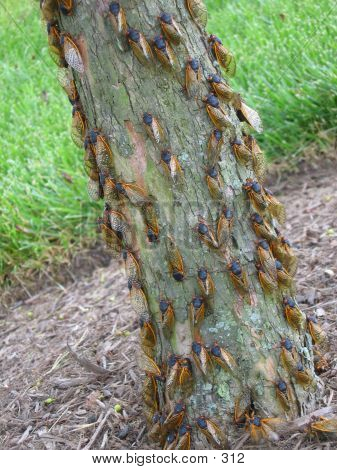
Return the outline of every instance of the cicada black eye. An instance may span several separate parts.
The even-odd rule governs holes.
[[[154,42],[156,47],[161,50],[165,50],[166,48],[166,44],[165,40],[162,35],[157,35],[156,37],[155,35]]]
[[[161,157],[163,161],[167,164],[169,164],[171,160],[172,155],[170,151],[166,150],[165,150],[161,152]]]
[[[133,280],[128,280],[128,290],[131,291],[133,286],[132,281]]]
[[[94,130],[90,130],[89,133],[89,139],[92,144],[96,144],[97,142],[97,138],[98,132]]]
[[[169,444],[173,443],[176,438],[176,434],[174,432],[170,432],[167,437],[166,439],[166,443]]]
[[[205,281],[207,278],[207,274],[208,276],[207,270],[202,268],[198,270],[198,276],[200,280]]]
[[[207,423],[204,417],[199,417],[197,420],[197,425],[202,429],[206,429],[207,427]]]
[[[263,224],[263,218],[258,213],[254,213],[252,216],[252,220],[256,223],[260,225]]]
[[[143,115],[143,120],[144,124],[149,125],[151,125],[153,120],[153,118],[151,114],[145,112]]]
[[[283,302],[284,304],[285,305],[286,305],[291,308],[295,308],[296,307],[296,303],[295,303],[294,299],[293,299],[289,297],[287,298],[285,298]]]
[[[302,362],[299,361],[297,364],[297,370],[300,372],[304,371],[304,367],[302,363]]]
[[[194,59],[189,60],[188,62],[192,69],[195,73],[198,72],[200,64],[198,60],[193,58]]]
[[[251,186],[254,192],[255,191],[256,193],[260,193],[261,191],[261,186],[258,182],[254,181]]]
[[[213,167],[209,169],[207,173],[211,178],[217,178],[218,174],[218,172],[216,168],[217,167]]]
[[[192,350],[195,354],[199,356],[201,352],[202,348],[200,343],[196,342],[193,342],[192,345]]]
[[[206,235],[208,232],[208,228],[205,224],[201,223],[199,223],[198,226],[198,232],[203,235]]]
[[[244,144],[244,142],[240,139],[236,137],[234,141],[233,140],[233,145],[239,145],[239,146]]]
[[[265,250],[269,250],[269,246],[267,241],[266,240],[263,240],[259,241],[258,245]]]
[[[282,270],[283,268],[282,264],[279,260],[275,260],[275,266],[277,270]]]
[[[256,426],[260,427],[261,425],[261,419],[258,417],[254,417],[251,421],[254,426]]]
[[[283,381],[279,381],[277,385],[277,386],[280,391],[280,392],[285,393],[287,390],[287,384]]]
[[[190,431],[190,427],[188,425],[184,424],[180,426],[179,431],[179,436],[181,437],[185,435],[186,433]]]
[[[195,309],[199,309],[202,305],[203,303],[203,299],[200,297],[195,297],[192,301],[193,306]]]
[[[221,357],[221,348],[217,345],[213,345],[211,349],[211,353],[215,356],[217,357]]]
[[[221,83],[221,79],[222,80],[220,76],[216,74],[213,74],[208,76],[208,81],[216,83]]]
[[[151,228],[148,228],[147,232],[147,236],[150,243],[153,243],[157,241],[158,239],[157,235],[154,232]]]
[[[162,13],[160,16],[160,20],[167,24],[172,24],[172,15],[168,13]]]
[[[175,367],[174,366],[178,361],[179,360],[178,356],[177,356],[173,354],[171,354],[168,358],[168,359],[167,363],[169,368]]]
[[[235,274],[236,276],[240,276],[242,272],[241,268],[238,262],[237,261],[233,261],[230,268],[234,275]]]
[[[111,2],[109,6],[109,9],[112,14],[117,17],[120,11],[120,4],[117,2]]]
[[[178,282],[180,282],[184,280],[184,274],[182,272],[175,270],[174,270],[172,274],[173,278]]]
[[[214,137],[215,137],[218,142],[221,140],[222,136],[222,132],[220,130],[216,129],[213,132]]]
[[[139,31],[136,30],[132,28],[128,28],[127,32],[127,36],[129,37],[131,41],[138,43],[140,40],[140,35]]]
[[[177,413],[181,413],[185,408],[185,406],[181,403],[177,403],[174,408],[174,413],[179,414]]]
[[[207,104],[211,106],[216,108],[219,107],[219,101],[217,97],[213,94],[209,94],[206,98],[206,100]]]
[[[160,312],[164,314],[167,310],[169,306],[169,302],[165,300],[160,300],[159,304]]]
[[[233,211],[231,209],[227,208],[226,208],[224,212],[224,215],[227,220],[231,220],[233,217]]]
[[[286,338],[283,343],[284,348],[288,350],[289,351],[291,351],[293,349],[293,345],[290,339]]]

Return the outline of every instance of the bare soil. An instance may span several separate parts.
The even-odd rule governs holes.
[[[139,449],[154,448],[146,439],[146,428],[142,416],[140,387],[141,381],[136,361],[138,343],[136,318],[129,304],[128,294],[122,266],[115,262],[106,265],[106,256],[98,250],[83,257],[87,261],[66,269],[63,276],[58,275],[32,295],[30,289],[24,289],[0,315],[0,449]],[[275,186],[288,210],[288,220],[284,230],[296,247],[299,259],[299,267],[297,275],[298,299],[305,314],[315,312],[331,337],[330,369],[321,376],[326,384],[326,392],[321,406],[336,402],[334,394],[337,388],[336,336],[337,306],[336,292],[337,256],[337,173],[334,162],[322,168],[304,169],[295,175],[285,177]],[[303,434],[296,433],[291,438],[280,442],[277,448],[337,448],[337,444],[333,437],[325,440],[310,440]],[[246,441],[245,448],[253,447]],[[111,372],[104,375],[104,369]]]

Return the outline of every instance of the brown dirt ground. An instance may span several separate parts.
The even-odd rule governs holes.
[[[59,276],[32,295],[27,292],[0,314],[0,336],[1,340],[0,361],[0,449],[139,449],[154,448],[146,439],[141,406],[140,385],[141,381],[135,359],[138,345],[136,317],[130,308],[124,275],[116,261],[106,266],[106,257],[98,250],[68,270],[62,281]],[[322,168],[303,169],[295,175],[285,177],[276,185],[288,210],[288,221],[284,230],[297,248],[300,262],[297,276],[298,298],[305,313],[316,312],[325,329],[329,332],[331,342],[330,369],[322,376],[328,386],[321,406],[335,402],[334,393],[337,389],[336,333],[337,309],[336,290],[337,256],[337,172],[334,163]],[[277,448],[337,448],[337,444],[332,438],[322,441],[311,441],[298,433],[278,444]],[[100,375],[102,369],[96,370],[97,366],[111,370],[110,375]],[[121,405],[123,410],[120,414],[114,410],[114,405]],[[73,353],[68,350],[67,341],[71,346]],[[251,448],[248,442],[244,447]],[[96,263],[97,269],[91,268]]]

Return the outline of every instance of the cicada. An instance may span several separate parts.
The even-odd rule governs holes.
[[[271,250],[267,241],[267,240],[263,239],[258,241],[257,246],[257,251],[259,260],[262,266],[268,275],[275,281],[277,280],[277,273],[275,263],[275,258],[274,258]]]
[[[291,327],[298,330],[302,330],[304,328],[305,324],[305,317],[303,313],[302,313],[294,299],[290,297],[285,297],[283,300],[284,313],[287,320],[287,321]]]
[[[286,369],[291,373],[297,368],[298,356],[297,352],[290,339],[286,338],[281,342],[281,361]]]
[[[215,74],[210,74],[207,78],[208,82],[210,83],[215,94],[220,98],[227,102],[228,102],[232,99],[233,95],[233,91],[231,88],[219,75]]]
[[[220,158],[221,151],[224,144],[224,140],[223,135],[221,131],[217,129],[215,129],[211,134],[208,141],[207,148],[207,156],[210,166],[214,166],[218,161]]]
[[[72,0],[58,0],[59,5],[59,9],[63,15],[69,16],[73,14],[74,10],[74,1]]]
[[[211,120],[217,129],[223,130],[233,126],[231,121],[220,103],[217,97],[212,92],[210,94],[203,98],[203,102],[204,102],[206,106],[206,110]]]
[[[207,9],[203,1],[204,0],[186,0],[186,4],[189,12],[195,22],[201,26],[205,28],[207,23],[208,16]]]
[[[189,306],[189,314],[191,325],[194,326],[198,325],[204,320],[205,310],[205,303],[203,298],[199,296],[192,298],[192,301]]]
[[[253,213],[253,214],[251,218],[254,231],[259,238],[265,239],[270,242],[274,240],[276,240],[277,237],[273,230],[273,229],[268,223],[261,215],[257,213]]]
[[[143,206],[142,209],[147,229],[147,235],[150,242],[157,241],[159,234],[159,228],[157,216],[155,208],[153,204],[150,203]]]
[[[96,159],[99,170],[105,174],[111,174],[113,169],[113,155],[109,144],[104,136],[100,134],[96,134],[96,138],[94,142],[91,142],[95,145]]]
[[[277,273],[277,278],[278,284],[280,288],[288,289],[292,290],[293,284],[293,279],[283,266],[281,262],[279,260],[275,260],[275,265]]]
[[[325,351],[328,345],[328,338],[327,334],[322,328],[318,322],[316,317],[313,315],[308,315],[307,318],[307,322],[309,331],[313,341],[315,345],[322,347]]]
[[[146,375],[143,383],[142,392],[142,397],[145,404],[154,412],[158,410],[158,402],[159,402],[157,382],[155,377],[152,375]]]
[[[53,53],[59,57],[62,55],[62,49],[60,41],[61,39],[61,35],[59,25],[57,21],[55,21],[57,20],[47,21],[48,46],[52,49]]]
[[[127,250],[123,250],[122,254],[125,265],[125,270],[128,282],[132,284],[136,283],[140,283],[141,279],[141,275],[140,268],[139,264],[135,256],[132,252]]]
[[[315,351],[314,360],[314,365],[316,374],[320,375],[320,374],[325,372],[329,370],[330,366],[329,362],[326,356],[321,354],[317,351]]]
[[[186,424],[182,424],[179,429],[178,432],[178,441],[175,448],[177,450],[190,450],[191,446],[191,433],[192,429],[191,426],[190,426]]]
[[[266,164],[265,160],[264,155],[257,142],[255,138],[250,135],[244,136],[244,142],[247,148],[251,151],[252,155],[252,161],[253,171],[255,172],[257,179],[261,182],[264,180],[266,171]]]
[[[249,288],[247,276],[246,272],[242,269],[240,262],[237,260],[229,263],[228,268],[230,272],[230,276],[234,285],[234,286],[240,295],[240,296],[244,298],[248,295],[249,295]]]
[[[184,358],[179,361],[180,363],[180,369],[178,377],[178,385],[180,389],[180,391],[183,396],[187,396],[191,394],[194,384],[192,365],[190,359],[188,358]]]
[[[157,119],[150,114],[146,112],[143,115],[143,123],[145,127],[145,129],[147,133],[153,142],[158,145],[163,143],[165,139],[165,134],[163,129],[159,123]]]
[[[116,184],[114,180],[109,176],[106,176],[100,173],[100,178],[102,182],[103,189],[105,202],[114,207],[114,206],[116,202],[119,198],[119,194],[116,188]]]
[[[94,201],[98,201],[99,199],[103,198],[103,190],[98,177],[97,179],[90,177],[89,177],[87,185],[87,191],[90,199]],[[95,173],[94,176],[96,176]]]
[[[168,40],[175,44],[179,44],[181,42],[182,38],[182,34],[178,26],[178,25],[171,14],[165,12],[161,14],[159,18],[162,30]]]
[[[216,200],[221,200],[223,197],[223,190],[224,188],[222,179],[216,167],[214,166],[209,168],[208,168],[206,172],[206,180],[208,188],[212,198]]]
[[[279,259],[282,263],[285,268],[292,277],[296,274],[298,262],[297,258],[294,252],[291,244],[289,240],[284,237],[279,235],[276,240],[271,242],[271,248],[275,258]]]
[[[245,165],[245,166],[252,165],[252,154],[251,150],[247,147],[241,139],[236,138],[232,144],[233,153],[240,164]]]
[[[172,303],[172,301],[164,299],[160,299],[159,303],[159,307],[162,317],[162,321],[163,327],[165,327],[170,333],[172,330],[174,325],[175,319],[174,311]]]
[[[334,433],[337,433],[337,418],[326,418],[321,416],[316,420],[310,423],[310,424],[309,428],[311,432]]]
[[[221,213],[217,223],[217,238],[219,246],[220,247],[227,244],[230,240],[233,226],[233,218],[234,220],[233,212],[230,208],[224,207]]]
[[[86,134],[87,126],[87,122],[81,108],[78,104],[74,104],[72,111],[72,115],[71,136],[73,141],[79,148],[83,147]]]
[[[130,290],[130,298],[131,304],[134,309],[134,310],[139,317],[149,318],[149,308],[147,299],[145,294],[138,282],[133,282],[135,283],[130,284],[131,289]]]
[[[266,200],[264,191],[262,187],[258,182],[251,179],[252,178],[247,178],[245,184],[243,184],[243,188],[246,192],[253,207],[260,215],[264,213],[268,205]]]
[[[308,388],[310,386],[314,379],[312,372],[308,369],[304,368],[303,364],[300,360],[297,364],[296,369],[291,372],[294,376],[297,382],[304,386],[304,388]]]
[[[150,64],[153,60],[153,56],[151,48],[149,44],[142,33],[137,30],[132,28],[128,28],[126,34],[127,39],[135,55],[141,64],[146,65]]]
[[[80,74],[84,72],[84,65],[82,57],[78,47],[75,43],[71,36],[67,33],[62,33],[61,36],[60,43],[63,48],[65,60],[66,60],[67,64]]]
[[[199,268],[201,269],[198,269],[198,283],[202,292],[205,297],[212,297],[214,294],[215,290],[215,286],[212,278],[210,274],[207,269],[203,268]]]
[[[264,188],[265,196],[266,199],[268,204],[268,210],[272,217],[274,217],[279,223],[280,224],[284,224],[286,217],[285,208],[283,204],[278,201],[270,190],[266,188]]]
[[[171,236],[167,236],[168,260],[169,268],[172,275],[175,280],[180,282],[184,280],[185,274],[184,263],[180,251],[177,246],[175,242]]]
[[[153,359],[147,355],[143,353],[141,353],[139,361],[140,365],[140,367],[146,374],[155,376],[156,377],[161,377],[161,371],[159,367]]]
[[[189,58],[186,65],[185,74],[185,85],[188,96],[193,97],[197,95],[199,90],[202,77],[202,71],[201,66],[199,60],[193,58]]]
[[[276,280],[271,277],[261,264],[257,263],[256,267],[258,274],[259,281],[264,291],[268,294],[270,294],[276,291],[278,287]]]
[[[150,201],[148,196],[144,190],[136,184],[132,183],[116,182],[115,187],[119,195],[123,196],[129,200],[132,205],[138,206],[142,206],[149,203]]]
[[[207,245],[212,248],[218,248],[219,246],[214,233],[210,226],[209,226],[203,218],[199,217],[199,221],[196,227],[196,231],[201,241],[205,243]]]
[[[207,377],[211,367],[211,361],[210,356],[206,348],[202,343],[198,341],[194,341],[193,343],[192,341],[192,355],[195,363],[198,368],[205,377]]]
[[[126,247],[129,247],[133,245],[132,234],[130,227],[125,217],[122,213],[118,211],[112,210],[108,204],[106,204],[106,209],[107,209],[111,227],[118,235],[123,241]]]
[[[43,18],[46,21],[50,21],[54,19],[57,15],[57,0],[40,0],[40,7]]]
[[[196,421],[197,427],[200,431],[206,438],[208,443],[215,449],[228,449],[229,447],[228,441],[226,435],[214,421],[204,416],[199,416]]]
[[[239,94],[235,94],[232,100],[232,103],[236,111],[236,113],[240,121],[246,123],[258,133],[263,133],[263,127],[261,119],[258,113],[247,105],[246,105]]]
[[[153,41],[153,47],[156,54],[159,60],[165,68],[171,69],[175,67],[177,63],[177,60],[173,51],[167,40],[161,35],[156,35]]]
[[[121,34],[126,34],[127,30],[127,24],[126,17],[124,9],[120,6],[119,2],[111,2],[109,6],[109,17],[111,21],[113,27],[116,33]]]
[[[64,68],[59,68],[57,72],[57,79],[59,83],[68,96],[69,100],[72,104],[75,104],[79,99],[79,97],[75,83],[71,72],[70,69]]]
[[[251,409],[252,404],[252,400],[250,390],[248,389],[244,389],[244,391],[235,399],[234,408],[234,423],[238,425],[245,423],[246,419],[246,413],[248,409]]]
[[[275,387],[276,395],[282,406],[285,411],[289,411],[293,408],[294,404],[294,396],[290,385],[285,382],[284,380],[280,379],[275,383]]]
[[[139,322],[140,326],[140,343],[143,350],[150,356],[152,356],[152,350],[155,348],[157,341],[155,330],[153,323],[150,321],[146,321],[141,318]]]
[[[253,412],[250,416],[247,413],[246,418],[246,429],[250,434],[250,436],[253,442],[257,443],[263,440],[276,441],[280,440],[277,434],[272,428],[276,425],[280,423],[280,418],[262,418],[255,416]]]
[[[177,156],[172,154],[171,151],[166,149],[161,152],[161,159],[160,161],[165,171],[172,179],[174,183],[176,183],[183,178],[183,171],[178,160]]]
[[[235,58],[229,50],[223,46],[222,42],[219,38],[214,35],[210,35],[207,42],[209,42],[215,57],[220,66],[224,69],[225,73],[230,77],[234,77],[236,72],[236,63]]]
[[[163,424],[165,419],[159,412],[155,412],[153,416],[150,424],[151,426],[148,433],[149,438],[155,441],[158,441],[162,439],[163,429]]]
[[[184,419],[186,411],[186,407],[183,403],[179,402],[177,403],[176,403],[172,410],[168,415],[165,421],[164,422],[164,427],[169,430],[177,428],[181,425]]]
[[[103,239],[105,243],[106,248],[107,248],[112,256],[117,257],[120,255],[123,247],[121,238],[113,231],[109,225],[109,224],[103,217],[103,220],[99,220],[99,224],[100,230],[102,233]]]
[[[166,389],[169,397],[171,398],[173,397],[176,390],[176,387],[178,383],[179,376],[181,371],[180,360],[179,356],[178,356],[174,354],[170,354],[167,361],[168,371],[166,381]]]
[[[210,349],[211,356],[213,360],[225,370],[228,371],[226,372],[230,371],[234,374],[237,368],[237,364],[234,358],[228,351],[221,347],[219,345],[217,342],[214,342]]]
[[[172,431],[167,434],[164,445],[163,450],[173,450],[175,449],[178,437],[177,433]]]

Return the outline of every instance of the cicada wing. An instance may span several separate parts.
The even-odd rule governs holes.
[[[161,376],[161,371],[159,367],[152,358],[146,355],[141,353],[140,356],[139,361],[139,365],[142,370],[147,373],[156,376]]]
[[[262,121],[258,113],[254,110],[241,101],[241,105],[240,110],[243,116],[247,122],[256,132],[261,133],[263,132],[263,128]]]
[[[207,24],[208,16],[207,8],[206,7],[203,1],[204,0],[186,0],[187,6],[188,9],[190,14],[196,23],[205,28]]]
[[[71,135],[72,139],[76,146],[80,148],[84,147],[83,146],[84,141],[86,132],[87,125],[86,124],[86,120],[83,114],[79,111],[75,111],[73,114],[71,129]]]
[[[76,44],[69,37],[65,36],[64,37],[64,53],[65,59],[69,66],[73,68],[76,72],[80,73],[80,74],[84,72],[84,65],[82,57],[80,52]]]

